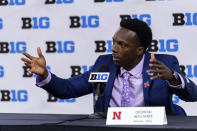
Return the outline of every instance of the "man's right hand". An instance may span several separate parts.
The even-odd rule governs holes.
[[[38,47],[37,50],[38,57],[31,56],[31,55],[25,52],[22,53],[23,55],[27,57],[28,58],[24,58],[24,57],[20,59],[24,62],[24,64],[30,68],[30,71],[29,71],[31,74],[34,73],[40,76],[42,80],[46,79],[48,75],[48,72],[46,68],[46,61],[43,55],[42,54],[40,47]]]

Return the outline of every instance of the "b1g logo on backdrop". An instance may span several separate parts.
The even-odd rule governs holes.
[[[83,66],[77,65],[72,65],[70,66],[71,70],[71,77],[73,77],[81,74],[84,73],[92,68],[92,66],[82,65]]]
[[[124,19],[132,18],[132,19],[136,18],[147,23],[148,26],[151,26],[151,15],[149,14],[133,14],[131,15],[127,14],[123,14],[125,15],[120,15],[121,20]]]
[[[26,66],[21,67],[23,68],[23,77],[26,78],[35,77],[38,76],[34,74],[30,74],[29,69],[30,71],[30,68]],[[51,67],[47,65],[46,67],[48,71],[51,71]]]
[[[98,28],[99,26],[99,16],[95,15],[90,15],[92,16],[72,16],[68,17],[70,18],[70,28]]]
[[[151,52],[178,52],[179,48],[179,43],[177,39],[171,39],[163,40],[165,39],[161,39],[159,40],[152,40],[151,44],[148,48],[148,51]]]
[[[74,3],[74,0],[45,0],[45,4],[70,4]]]
[[[0,54],[3,53],[17,54],[18,53],[19,54],[23,52],[26,52],[27,48],[26,46],[26,42],[24,41],[20,41],[16,42],[10,41],[12,42],[0,42]]]
[[[58,54],[65,53],[74,53],[75,51],[75,42],[73,41],[46,41],[46,53],[60,53]]]
[[[100,2],[98,3],[103,2],[111,3],[114,2],[124,2],[126,0],[94,0],[95,4],[96,3]]]
[[[153,52],[178,52],[179,46],[178,40],[176,39],[171,39],[163,40],[165,39],[162,39],[158,40],[154,40],[152,41],[150,47],[149,45],[148,51]],[[112,48],[113,44],[112,40],[96,40],[95,42],[96,50],[95,48],[95,53],[112,53]]]
[[[0,18],[0,30],[3,29],[3,20],[4,19]]]
[[[180,65],[180,69],[186,77],[191,78],[197,78],[197,65]]]
[[[0,78],[3,78],[4,76],[4,68],[1,64],[0,66]]]
[[[0,93],[0,101],[3,102],[27,102],[28,100],[28,94],[27,90],[2,90],[1,88]]]
[[[181,26],[185,25],[186,26],[190,26],[195,25],[196,27],[197,23],[197,13],[173,13],[172,15],[174,19],[173,26]]]
[[[26,1],[27,0],[0,0],[0,6],[8,6],[6,5],[11,6],[18,6],[25,5]]]
[[[113,43],[112,40],[105,40],[107,41],[103,40],[96,40],[95,42],[96,50],[95,48],[95,53],[106,53],[104,52],[111,53],[112,51],[112,47]]]
[[[29,17],[23,17],[21,18],[22,22],[22,27],[20,28],[25,29],[49,29],[50,27],[50,18],[48,17],[31,17],[33,18]]]
[[[48,94],[47,102],[51,102],[55,103],[53,102],[66,103],[75,103],[76,102],[76,98],[64,99],[59,99],[50,94]]]

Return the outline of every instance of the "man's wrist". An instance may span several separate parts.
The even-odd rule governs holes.
[[[180,85],[181,84],[181,80],[177,72],[173,70],[171,70],[172,74],[171,73],[171,78],[168,80],[171,85]]]
[[[171,74],[170,72],[170,79],[169,77],[168,81],[173,81],[174,77],[173,76],[173,70],[170,70]]]
[[[43,80],[40,79],[42,78],[38,75],[36,79],[36,84],[39,88],[40,87],[47,85],[51,80],[51,74],[47,69],[48,74],[47,78]]]
[[[48,76],[48,71],[45,67],[44,74],[39,76],[41,77],[41,80],[45,80]]]

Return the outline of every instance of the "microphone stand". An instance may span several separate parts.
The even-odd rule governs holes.
[[[98,100],[99,96],[101,100],[100,105],[101,103],[101,112],[97,112],[90,115],[89,114],[89,118],[94,119],[101,119],[106,118],[106,113],[104,112],[105,98],[105,84],[103,83],[97,83],[94,87],[93,89],[95,90],[94,101],[94,109],[96,108],[96,104]]]

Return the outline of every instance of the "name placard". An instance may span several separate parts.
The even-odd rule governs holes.
[[[165,107],[115,107],[111,107],[108,109],[106,125],[163,125],[167,124],[166,114],[165,109]]]

